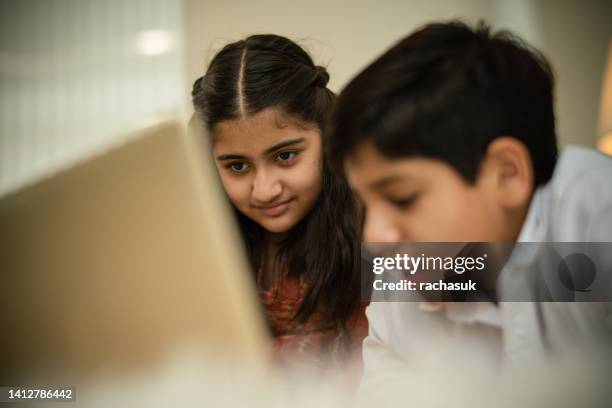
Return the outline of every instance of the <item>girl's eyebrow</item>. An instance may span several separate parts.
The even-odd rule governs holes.
[[[262,155],[267,155],[282,148],[295,145],[301,143],[305,141],[305,137],[301,137],[299,138],[291,139],[277,144],[265,150],[264,154]]]
[[[292,146],[305,142],[305,137],[298,138],[287,140],[274,145],[270,148],[266,149],[262,155],[263,156],[267,155],[285,147]],[[220,161],[235,160],[243,160],[248,159],[244,156],[235,154],[224,154],[222,155],[216,156],[216,159]]]
[[[233,160],[243,160],[247,158],[245,157],[240,155],[230,154],[226,154],[222,155],[216,156],[216,159],[220,161]]]

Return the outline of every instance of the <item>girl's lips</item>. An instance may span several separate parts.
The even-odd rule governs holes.
[[[293,199],[291,199],[280,203],[265,207],[259,207],[259,210],[263,213],[268,216],[276,216],[280,215],[286,211],[290,203]]]

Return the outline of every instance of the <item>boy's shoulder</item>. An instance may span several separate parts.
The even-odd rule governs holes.
[[[570,145],[563,150],[557,162],[553,176],[553,182],[556,182],[558,186],[563,186],[577,181],[586,178],[591,181],[609,179],[612,177],[612,157],[606,155],[596,150],[582,146]]]
[[[551,230],[553,234],[550,241],[612,241],[612,158],[592,149],[576,146],[570,146],[565,148],[559,158],[552,178],[549,184],[551,205]]]

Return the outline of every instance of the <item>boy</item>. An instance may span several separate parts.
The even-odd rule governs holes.
[[[508,33],[491,34],[485,24],[473,29],[459,22],[428,25],[403,39],[354,78],[340,94],[328,135],[328,152],[333,163],[344,169],[351,185],[366,207],[364,238],[366,242],[612,242],[612,160],[596,152],[576,147],[567,148],[557,159],[553,97],[553,72],[543,56]],[[566,303],[508,302],[431,304],[427,303],[372,302],[367,312],[371,330],[364,343],[365,377],[371,377],[403,362],[415,365],[458,358],[458,351],[464,351],[466,364],[491,367],[531,361],[536,357],[609,343],[612,323],[609,303]],[[503,292],[502,274],[512,281],[513,265],[505,265],[497,287]],[[521,265],[533,264],[538,259],[522,256]]]

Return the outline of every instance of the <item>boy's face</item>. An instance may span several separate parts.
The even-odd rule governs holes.
[[[368,140],[359,144],[346,159],[345,167],[349,183],[366,206],[366,217],[364,229],[364,239],[368,242],[511,242],[516,239],[528,204],[528,199],[521,207],[519,213],[507,209],[507,192],[500,192],[500,174],[498,166],[506,166],[494,160],[483,160],[479,176],[474,184],[468,184],[454,168],[442,161],[424,157],[386,158]]]

